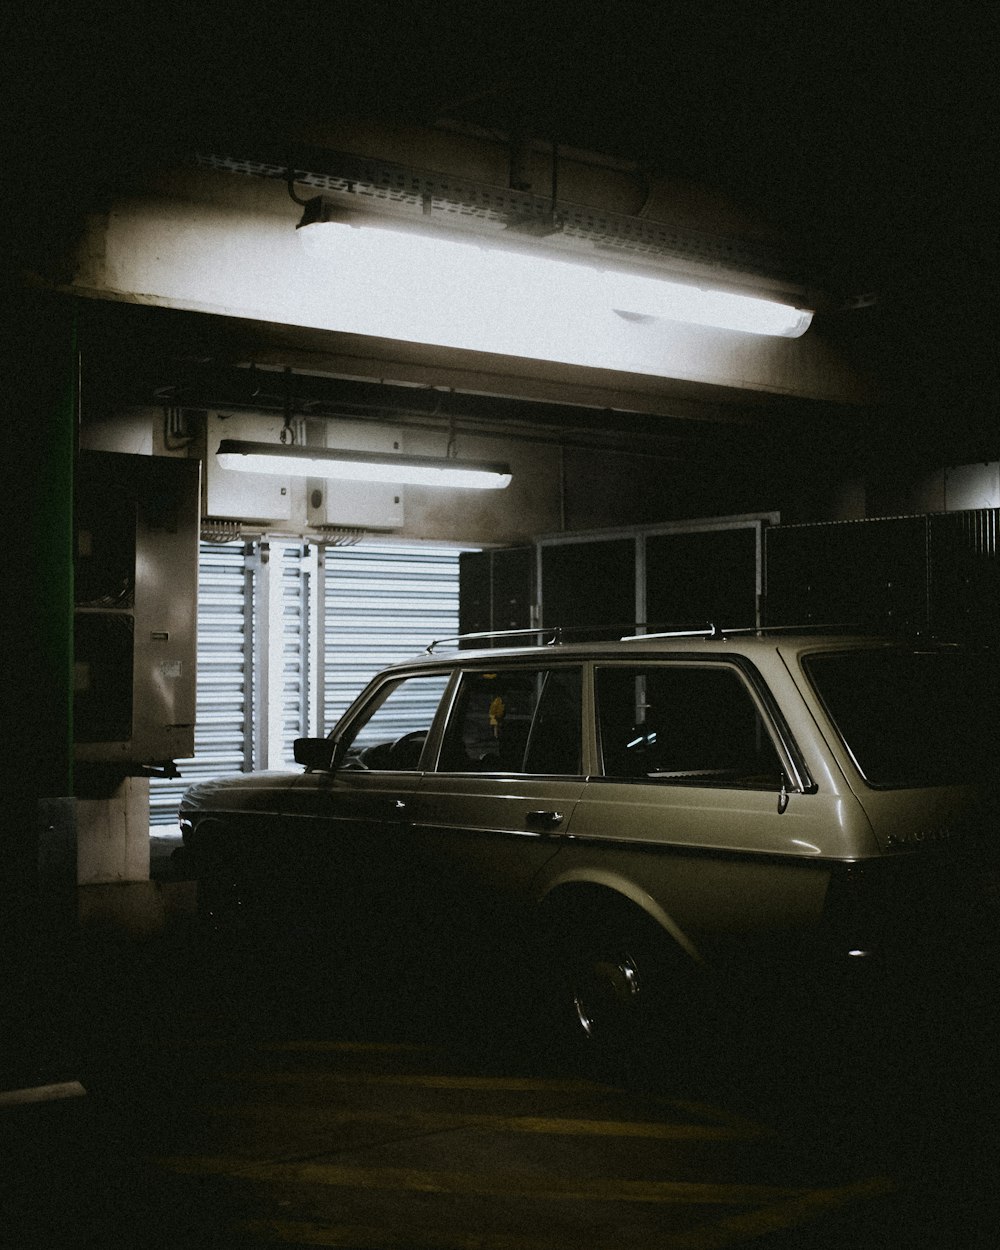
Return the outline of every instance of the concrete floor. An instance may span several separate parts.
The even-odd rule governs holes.
[[[465,994],[330,950],[303,962],[266,952],[205,955],[193,923],[191,882],[171,881],[160,854],[155,888],[163,924],[137,933],[106,922],[80,932],[73,974],[62,985],[65,1030],[49,1082],[79,1096],[0,1104],[4,1192],[0,1242],[14,1246],[173,1247],[339,1246],[371,1250],[552,1250],[636,1246],[648,1250],[706,1250],[742,1246],[800,1249],[996,1246],[991,1200],[998,1179],[995,1056],[990,1013],[959,995],[945,1022],[859,1073],[814,1070],[809,1058],[756,1049],[733,1030],[712,1055],[671,1053],[636,1079],[609,1080],[553,1051],[524,1019],[479,1017],[475,987]]]

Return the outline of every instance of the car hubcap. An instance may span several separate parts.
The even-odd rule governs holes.
[[[574,1006],[579,1023],[588,1038],[598,1038],[625,1025],[633,1015],[640,990],[640,979],[636,964],[630,956],[622,955],[612,958],[595,960],[587,967],[585,977],[574,991]]]

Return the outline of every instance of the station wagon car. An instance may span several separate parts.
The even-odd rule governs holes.
[[[710,976],[735,983],[808,984],[835,1011],[864,985],[898,985],[934,966],[945,975],[993,956],[997,923],[996,662],[955,647],[780,631],[720,632],[645,635],[609,642],[475,647],[453,642],[375,676],[327,738],[297,740],[298,773],[262,773],[194,785],[181,801],[180,826],[198,875],[201,910],[215,924],[232,915],[317,914],[366,930],[386,925],[402,945],[438,942],[442,952],[511,945],[556,1005],[581,1037],[612,1046]]]

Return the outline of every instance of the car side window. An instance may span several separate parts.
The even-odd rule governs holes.
[[[416,770],[434,717],[448,683],[449,674],[429,674],[407,677],[386,684],[347,728],[346,735],[341,740],[347,751],[342,767],[398,771]]]
[[[578,775],[581,769],[581,677],[579,668],[563,667],[551,669],[506,669],[464,673],[445,735],[438,767],[440,771]]]
[[[765,722],[746,684],[734,667],[720,664],[691,665],[663,663],[645,666],[601,667],[596,671],[595,685],[603,769],[606,777],[680,784],[769,789],[779,789],[782,781],[781,763]]]

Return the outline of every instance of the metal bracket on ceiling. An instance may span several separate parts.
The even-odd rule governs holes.
[[[777,283],[801,284],[807,277],[793,258],[751,240],[676,227],[669,224],[570,202],[511,187],[498,186],[372,158],[318,149],[296,150],[293,160],[199,152],[194,158],[197,164],[228,172],[289,181],[289,170],[294,168],[294,183],[315,189],[316,193],[350,194],[374,210],[419,213],[425,221],[498,231],[509,227],[514,233],[545,237],[560,236],[561,241],[628,262],[678,264],[716,273],[755,277]]]
[[[880,300],[879,293],[874,291],[867,291],[860,293],[856,293],[845,300],[842,306],[843,310],[850,311],[868,308],[876,306]]]

